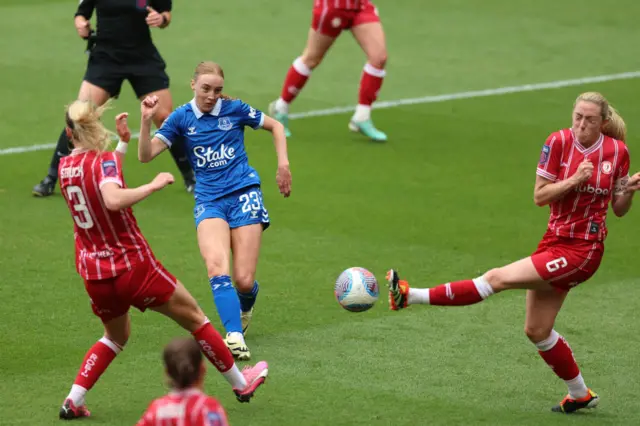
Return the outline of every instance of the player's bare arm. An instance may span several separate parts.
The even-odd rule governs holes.
[[[287,150],[287,145],[284,126],[278,121],[264,114],[264,119],[263,128],[272,133],[278,160],[278,167],[276,176],[276,180],[281,194],[282,194],[286,197],[290,196],[292,179],[289,167],[289,162]]]
[[[138,146],[138,155],[139,161],[146,163],[150,161],[166,149],[167,149],[167,145],[163,141],[156,137],[151,138],[150,134],[152,121],[159,105],[159,101],[157,96],[148,96],[141,102],[141,121],[140,134]]]
[[[612,209],[615,215],[619,217],[626,215],[631,207],[633,197],[636,191],[640,189],[640,173],[637,173],[630,177],[625,176],[616,180],[614,191],[612,198]]]
[[[568,192],[579,186],[590,179],[593,173],[594,165],[586,158],[578,167],[574,175],[567,179],[555,182],[537,175],[534,190],[534,201],[537,206],[545,206],[563,197]]]
[[[131,136],[131,132],[129,128],[127,123],[128,113],[124,112],[117,115],[115,119],[116,123],[116,132],[119,138],[119,142],[115,150],[116,155],[120,158],[121,162],[123,160],[126,153]]]
[[[153,193],[160,190],[170,184],[174,183],[175,180],[172,174],[164,172],[158,174],[150,183],[134,188],[122,188],[117,183],[109,182],[104,184],[100,189],[106,208],[112,211],[117,211],[128,208],[148,197]]]

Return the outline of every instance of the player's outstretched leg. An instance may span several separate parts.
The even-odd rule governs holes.
[[[387,275],[389,284],[390,298],[393,302],[390,306],[392,310],[397,310],[413,304],[423,304],[443,306],[465,306],[481,302],[490,296],[505,290],[514,289],[530,289],[549,290],[553,288],[540,277],[531,257],[526,257],[503,267],[491,269],[481,276],[476,278],[446,283],[432,288],[413,288],[405,281],[399,279],[397,272],[390,270]]]
[[[85,395],[95,384],[114,359],[122,350],[128,339],[130,326],[128,313],[110,320],[105,323],[105,336],[93,345],[91,349],[87,352],[70,392],[60,408],[59,415],[60,419],[68,420],[91,416],[90,413],[86,407],[85,400]]]
[[[407,281],[401,280],[396,270],[390,269],[387,274],[387,279],[389,287],[389,301],[391,310],[400,310],[412,304],[426,304],[444,306],[464,306],[474,304],[482,301],[494,293],[493,289],[487,280],[484,276],[479,277],[472,280],[466,280],[448,283],[431,288],[411,288]]]
[[[568,394],[560,403],[552,408],[553,412],[571,413],[581,409],[594,408],[600,402],[597,394],[587,387],[568,343],[562,336],[553,329],[556,317],[568,293],[548,288],[547,290],[527,290],[526,307],[525,332],[530,341],[535,344],[539,354],[552,369],[557,376],[564,381],[568,389]]]
[[[178,283],[176,288],[169,301],[162,305],[151,308],[171,318],[191,333],[200,346],[203,353],[206,357],[231,385],[238,401],[248,403],[258,387],[263,384],[268,374],[268,364],[262,361],[251,367],[249,366],[240,371],[234,361],[233,356],[221,336],[210,323],[194,299],[182,284]]]
[[[367,56],[367,62],[364,67],[360,83],[358,101],[355,112],[350,121],[349,126],[350,130],[362,133],[370,139],[376,141],[387,141],[387,135],[375,127],[371,118],[371,108],[377,98],[386,74],[385,68],[387,57],[386,42],[381,22],[367,22],[353,27],[352,33]]]

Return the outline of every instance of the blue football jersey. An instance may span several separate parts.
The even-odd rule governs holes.
[[[260,184],[260,179],[256,170],[249,166],[244,144],[244,129],[246,125],[256,130],[263,126],[264,114],[239,100],[229,100],[220,98],[210,113],[204,113],[199,110],[194,99],[178,108],[168,117],[155,135],[169,146],[176,141],[183,137],[191,164],[196,176],[195,197],[198,201],[214,200],[242,188]]]

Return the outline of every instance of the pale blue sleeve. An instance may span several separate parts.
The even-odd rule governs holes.
[[[264,123],[264,116],[262,112],[258,110],[243,102],[240,103],[237,114],[239,115],[240,123],[245,126],[248,126],[254,129],[258,129],[262,127]]]
[[[176,110],[169,115],[169,116],[163,123],[161,127],[156,131],[155,136],[164,142],[167,146],[171,147],[172,144],[183,136],[183,132],[180,124],[181,124],[183,120],[183,114],[182,110]]]

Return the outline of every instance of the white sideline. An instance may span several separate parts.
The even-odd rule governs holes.
[[[638,78],[640,77],[640,71],[620,73],[548,82],[504,87],[431,96],[376,102],[372,108],[377,109],[385,109],[408,105],[434,103],[454,100],[493,96],[549,89],[569,87],[595,83]],[[300,119],[312,117],[335,115],[354,111],[355,106],[344,106],[289,114],[289,119]],[[27,146],[20,146],[0,149],[0,156],[52,149],[57,145],[53,143],[46,143]],[[139,133],[131,136],[137,138]]]

